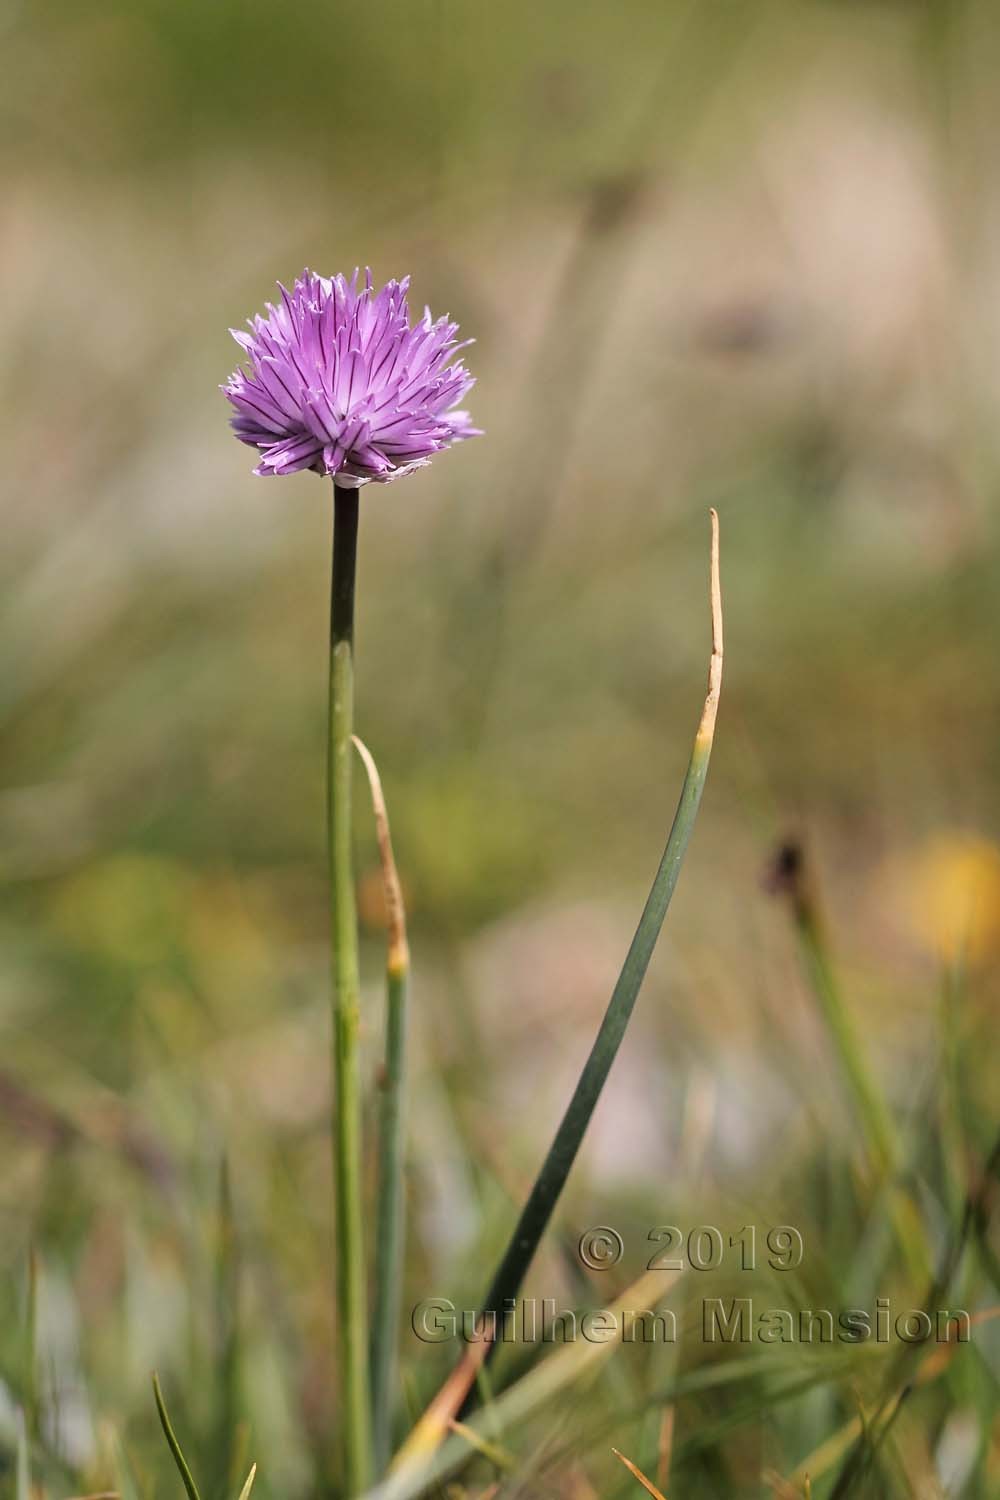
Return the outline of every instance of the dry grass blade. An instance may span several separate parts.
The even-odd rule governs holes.
[[[448,1432],[473,1384],[490,1346],[490,1341],[485,1339],[469,1347],[423,1414],[394,1458],[391,1468],[393,1474],[407,1471],[412,1464],[432,1455]]]
[[[617,1449],[612,1447],[612,1452],[626,1468],[655,1500],[667,1500],[662,1492],[643,1473],[638,1466]]]

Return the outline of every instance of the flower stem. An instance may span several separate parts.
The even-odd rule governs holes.
[[[353,708],[353,625],[358,521],[358,491],[335,487],[331,611],[328,770],[329,863],[333,957],[333,1141],[336,1225],[336,1289],[338,1320],[339,1397],[347,1496],[354,1497],[366,1490],[371,1476],[366,1295],[361,1180],[361,1113],[358,1044],[360,1001],[357,930],[352,862],[351,791]]]

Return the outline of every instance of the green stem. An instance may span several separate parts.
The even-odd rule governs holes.
[[[376,1298],[372,1334],[372,1406],[376,1476],[383,1476],[390,1457],[397,1332],[401,1301],[404,1228],[403,1162],[404,1140],[404,1095],[408,969],[406,962],[394,966],[391,957],[387,972],[387,1009],[385,1061],[379,1124],[379,1175],[376,1220]]]
[[[674,889],[696,817],[707,772],[711,744],[695,746],[664,855],[604,1017],[573,1094],[483,1304],[483,1315],[495,1313],[499,1321],[507,1299],[516,1297],[569,1174],[623,1038]]]
[[[361,1173],[362,1147],[358,1037],[360,1021],[360,991],[351,832],[351,738],[353,726],[353,627],[359,491],[335,487],[331,614],[328,768],[329,861],[333,958],[333,1138],[336,1226],[336,1278],[340,1409],[347,1494],[352,1498],[366,1490],[371,1473],[366,1296]]]
[[[152,1379],[155,1401],[162,1429],[189,1500],[200,1500],[199,1492],[171,1423],[165,1404],[157,1374],[154,1371]]]
[[[40,1439],[42,1427],[39,1394],[38,1369],[38,1299],[39,1261],[37,1249],[32,1245],[29,1250],[28,1261],[27,1318],[23,1379],[24,1383],[24,1411],[27,1435],[29,1444],[36,1443]]]
[[[912,1274],[919,1280],[926,1278],[929,1263],[919,1213],[897,1176],[903,1164],[903,1151],[891,1112],[875,1082],[836,977],[818,903],[807,870],[803,868],[802,850],[790,845],[781,852],[776,873],[779,888],[784,887],[790,897],[803,966],[837,1056],[845,1089],[855,1106],[869,1159],[888,1192],[889,1215],[896,1241]]]
[[[397,1339],[402,1289],[405,1212],[403,1188],[407,995],[410,966],[403,895],[394,858],[388,814],[377,766],[367,746],[355,735],[354,742],[369,781],[384,888],[387,920],[387,1008],[384,1071],[380,1080],[381,1091],[378,1147],[379,1168],[376,1213],[376,1285],[371,1347],[371,1392],[374,1461],[377,1478],[383,1476],[390,1457],[397,1357]]]
[[[239,1271],[235,1220],[228,1160],[224,1157],[221,1163],[216,1236],[215,1294],[214,1298],[215,1338],[214,1361],[217,1378],[218,1395],[211,1455],[210,1493],[228,1496],[239,1458],[239,1390],[240,1374]]]
[[[804,903],[796,910],[796,922],[804,965],[839,1060],[847,1088],[857,1107],[869,1152],[878,1170],[887,1178],[899,1167],[901,1152],[893,1121],[882,1096],[874,1083],[834,974],[827,947],[817,915],[810,905]]]

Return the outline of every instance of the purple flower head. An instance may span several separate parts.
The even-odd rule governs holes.
[[[250,334],[230,330],[249,358],[249,368],[239,367],[222,388],[236,411],[231,423],[239,439],[262,452],[257,475],[285,474],[308,468],[333,477],[335,484],[352,489],[369,482],[388,482],[429,463],[431,456],[463,438],[479,435],[466,411],[454,409],[475,382],[456,355],[466,345],[455,342],[457,326],[444,317],[433,322],[429,310],[411,327],[406,297],[410,278],[389,282],[376,294],[369,271],[359,291],[357,270],[351,279],[320,277],[306,270],[290,292],[281,286],[281,302],[249,321]]]

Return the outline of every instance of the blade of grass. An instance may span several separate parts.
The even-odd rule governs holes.
[[[482,1306],[483,1315],[499,1313],[517,1294],[558,1201],[623,1038],[667,911],[694,826],[709,765],[722,678],[723,631],[719,562],[719,530],[717,513],[711,510],[710,586],[712,639],[708,689],[680,799],[661,862],[601,1026],[551,1146],[527,1200]]]
[[[387,810],[378,770],[370,751],[355,734],[352,740],[368,775],[384,886],[388,934],[386,969],[387,1006],[384,1068],[382,1073],[378,1132],[379,1171],[377,1192],[375,1258],[375,1300],[371,1336],[371,1388],[373,1461],[376,1478],[384,1473],[390,1457],[397,1360],[397,1343],[402,1284],[405,1213],[403,1185],[405,1116],[405,1078],[408,982],[410,965],[403,897],[394,857]]]
[[[612,1452],[654,1500],[665,1500],[664,1495],[642,1472],[636,1465],[616,1448],[612,1447]]]
[[[469,1426],[453,1419],[449,1424],[450,1431],[465,1438],[473,1448],[500,1470],[509,1472],[515,1470],[518,1462],[514,1455],[499,1445],[491,1441]]]
[[[17,1420],[16,1479],[15,1490],[16,1500],[31,1500],[30,1457],[27,1427],[23,1411],[18,1410]]]
[[[29,1441],[37,1441],[41,1432],[41,1410],[38,1377],[38,1354],[37,1347],[38,1313],[39,1263],[37,1248],[31,1246],[28,1254],[27,1277],[27,1294],[23,1381],[25,1420]]]
[[[893,1117],[872,1075],[837,978],[820,905],[801,845],[787,842],[778,852],[771,879],[774,891],[787,897],[793,918],[803,969],[837,1056],[846,1093],[853,1100],[861,1126],[865,1148],[876,1173],[887,1186],[889,1215],[897,1243],[914,1278],[923,1282],[930,1273],[924,1231],[913,1200],[897,1180],[904,1156]]]
[[[255,1462],[251,1467],[251,1469],[240,1493],[239,1500],[248,1500],[253,1486],[257,1470],[257,1466]]]
[[[154,1396],[161,1425],[168,1445],[181,1478],[189,1500],[200,1500],[199,1492],[172,1426],[166,1408],[157,1374],[155,1372],[152,1377]]]
[[[869,1154],[880,1171],[889,1177],[899,1164],[901,1154],[895,1126],[884,1099],[873,1080],[838,984],[819,904],[802,846],[791,842],[783,845],[776,856],[772,881],[774,891],[787,896],[794,922],[804,969],[836,1051],[846,1086],[857,1108]]]
[[[215,1292],[214,1305],[215,1329],[215,1362],[218,1379],[218,1392],[212,1458],[211,1492],[226,1494],[243,1464],[237,1450],[239,1431],[239,1259],[228,1161],[224,1156],[220,1166],[218,1203],[215,1240]]]
[[[967,1131],[963,1117],[963,1034],[962,1017],[968,1011],[964,966],[957,961],[945,965],[942,976],[940,1006],[940,1088],[938,1105],[942,1154],[945,1166],[944,1191],[950,1212],[957,1217],[962,1209],[962,1181],[966,1152]]]

